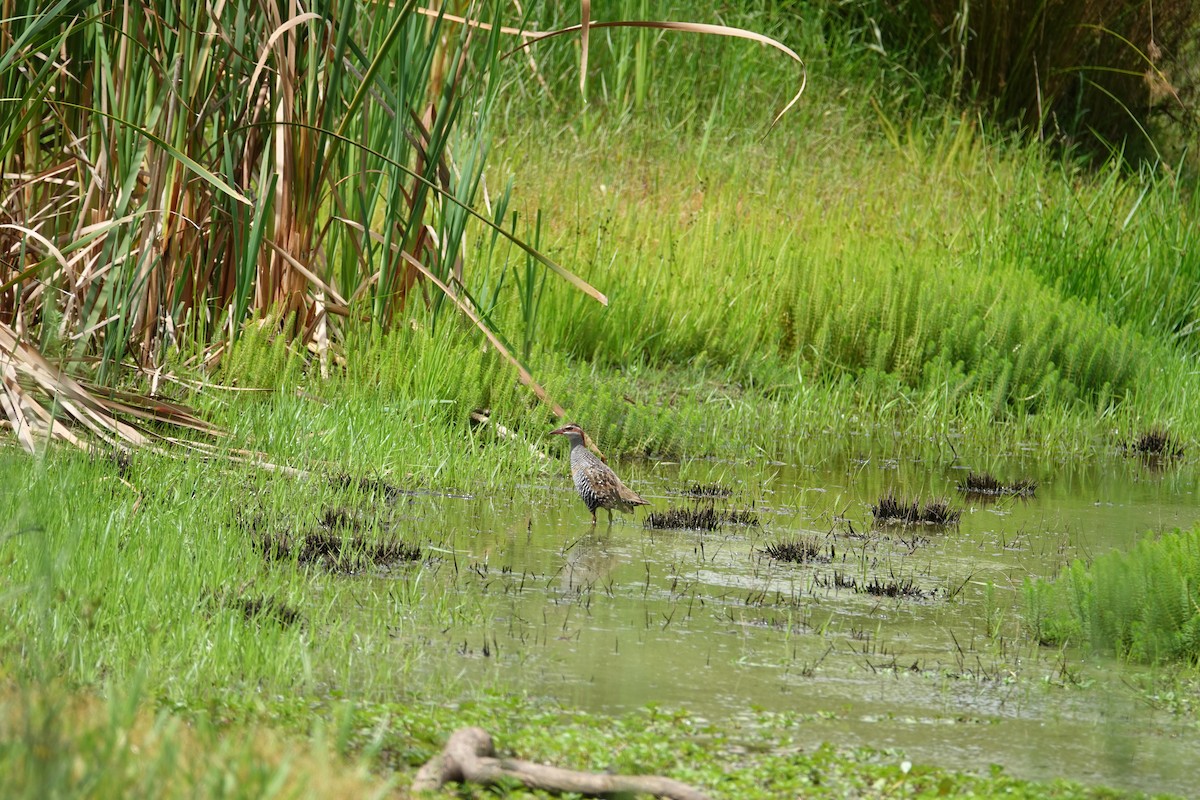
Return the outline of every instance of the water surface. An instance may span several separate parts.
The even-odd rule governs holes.
[[[659,510],[695,502],[679,493],[696,483],[728,486],[734,494],[716,507],[755,511],[760,524],[727,526],[715,531],[650,531],[641,526],[646,512],[592,528],[587,510],[571,489],[564,459],[548,486],[514,487],[509,497],[423,498],[409,510],[415,531],[439,531],[434,558],[413,569],[456,574],[464,593],[478,592],[487,619],[421,632],[429,646],[418,670],[428,679],[452,679],[467,687],[497,686],[596,712],[619,713],[652,704],[683,709],[712,721],[753,723],[755,708],[811,716],[799,729],[801,744],[891,748],[916,761],[974,770],[1000,764],[1008,774],[1031,778],[1063,777],[1149,791],[1193,792],[1200,735],[1193,723],[1152,708],[1128,683],[1136,668],[1074,650],[1039,648],[1025,634],[1019,617],[1021,585],[1027,576],[1052,576],[1067,560],[1131,547],[1146,532],[1190,526],[1200,518],[1195,467],[1177,463],[1163,468],[1117,458],[1086,466],[1046,463],[1027,453],[985,460],[951,459],[945,463],[871,457],[819,458],[808,464],[618,463],[616,469]],[[956,528],[873,528],[870,505],[891,489],[901,496],[945,497],[964,512]],[[954,491],[970,465],[1006,479],[1033,478],[1039,484],[1033,499],[971,500]],[[792,564],[776,562],[762,552],[767,545],[797,536],[814,538],[832,558],[828,563]],[[920,597],[879,597],[853,589],[873,581],[912,584]]]

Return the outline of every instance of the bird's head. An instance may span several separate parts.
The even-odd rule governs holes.
[[[577,437],[582,440],[584,436],[584,432],[577,423],[571,423],[550,432],[550,435],[561,435],[566,436],[570,439]]]

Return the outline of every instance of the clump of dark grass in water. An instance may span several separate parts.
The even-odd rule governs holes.
[[[727,524],[754,527],[759,526],[759,518],[757,513],[749,510],[735,510],[724,512],[723,518],[723,522]]]
[[[273,595],[252,596],[245,593],[245,586],[235,591],[224,590],[210,593],[209,599],[211,607],[223,607],[238,610],[247,621],[271,621],[287,627],[300,622],[302,618],[299,610],[279,600]]]
[[[346,507],[327,507],[321,514],[318,524],[324,529],[330,531],[361,531],[370,527],[370,523],[361,515]]]
[[[859,592],[857,580],[852,576],[846,574],[838,570],[834,570],[832,576],[818,574],[814,576],[813,581],[815,586],[828,589],[848,589]]]
[[[938,499],[928,501],[922,506],[919,500],[906,501],[898,499],[894,492],[890,492],[871,507],[874,521],[877,525],[912,524],[922,524],[938,526],[949,526],[957,524],[961,515],[961,510],[951,508],[947,501]]]
[[[712,531],[723,525],[757,526],[760,522],[756,512],[745,510],[718,511],[712,501],[683,507],[671,508],[663,512],[652,512],[646,516],[644,526],[650,529],[692,529]]]
[[[918,599],[926,599],[935,596],[937,592],[924,590],[914,584],[912,577],[898,579],[893,577],[885,581],[876,576],[860,588],[856,587],[854,590],[875,596],[895,598]]]
[[[926,590],[916,585],[912,577],[897,578],[893,576],[886,580],[874,575],[869,582],[861,582],[853,576],[834,569],[833,576],[815,576],[814,584],[823,588],[846,589],[858,594],[867,594],[873,596],[917,600],[933,599],[937,596],[939,590]]]
[[[271,595],[261,597],[239,597],[229,601],[228,605],[240,611],[248,621],[263,620],[273,621],[285,627],[295,624],[302,619],[299,610],[293,607],[283,603]]]
[[[1035,493],[1037,486],[1037,482],[1032,480],[1020,480],[1010,483],[1003,483],[987,472],[978,473],[969,472],[965,480],[959,482],[957,487],[960,492],[970,495],[1031,497]]]
[[[820,542],[814,537],[795,537],[770,544],[763,548],[763,552],[772,559],[792,563],[807,563],[817,561],[827,563],[833,559],[833,549],[831,545],[828,555],[823,554]]]
[[[721,522],[721,517],[712,505],[669,509],[663,512],[651,512],[645,519],[645,527],[652,529],[693,529],[713,531],[717,529]]]
[[[286,526],[270,527],[260,513],[249,520],[239,517],[240,526],[252,534],[255,545],[261,554],[270,561],[284,561],[294,559],[302,566],[317,565],[334,572],[351,573],[373,566],[385,566],[403,562],[420,560],[421,549],[393,538],[373,543],[363,536],[342,534],[350,525],[352,530],[360,529],[363,525],[343,509],[326,509],[322,515],[320,529],[296,532]]]
[[[679,492],[680,494],[691,497],[707,499],[726,499],[732,496],[733,490],[720,484],[713,484],[703,485],[695,482],[693,485]]]
[[[1170,458],[1182,456],[1184,451],[1183,447],[1173,435],[1164,429],[1160,428],[1153,428],[1143,432],[1132,441],[1125,444],[1123,450],[1129,455],[1147,457]]]

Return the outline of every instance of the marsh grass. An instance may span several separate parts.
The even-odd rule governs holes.
[[[643,525],[649,529],[690,529],[706,531],[713,531],[725,526],[736,525],[755,527],[759,525],[759,518],[757,512],[741,509],[716,508],[716,499],[709,495],[697,498],[691,505],[670,507],[664,511],[655,511],[647,514]]]
[[[1113,791],[1064,781],[1030,782],[996,774],[951,771],[918,763],[905,770],[890,755],[865,748],[841,749],[828,744],[794,753],[794,736],[813,721],[808,716],[757,710],[746,729],[730,733],[686,712],[652,708],[616,717],[587,714],[505,696],[485,696],[467,703],[338,703],[280,698],[258,713],[246,707],[214,705],[209,711],[157,712],[147,696],[134,687],[99,696],[50,690],[0,695],[0,731],[7,746],[0,750],[0,768],[9,798],[150,796],[167,798],[284,796],[300,798],[395,797],[418,766],[439,750],[449,732],[460,725],[478,725],[490,731],[504,750],[521,758],[589,770],[668,774],[748,800],[767,800],[783,793],[819,798],[852,795],[865,798],[919,797],[941,794],[1094,800],[1113,797]],[[309,729],[314,707],[330,724]],[[259,723],[263,712],[276,722],[270,728]]]
[[[221,723],[197,714],[188,719],[155,709],[151,700],[135,682],[132,686],[109,685],[106,695],[68,692],[58,685],[20,691],[5,683],[0,689],[0,737],[6,744],[0,751],[0,772],[5,778],[5,795],[10,798],[80,798],[125,797],[190,798],[214,796],[250,799],[279,794],[296,798],[343,797],[384,797],[395,790],[394,780],[370,772],[367,761],[340,755],[335,737],[319,733],[306,741],[294,734],[259,725]]]
[[[252,523],[242,526],[254,540],[256,547],[267,561],[279,561],[303,566],[318,565],[328,570],[350,574],[370,569],[376,569],[421,559],[421,551],[419,547],[391,538],[376,542],[362,536],[346,534],[345,530],[359,528],[359,524],[352,521],[343,509],[327,509],[320,525],[326,530],[311,530],[296,532],[285,530],[263,530],[261,525]]]
[[[7,521],[2,545],[12,586],[25,586],[21,601],[4,608],[3,667],[14,676],[33,681],[38,663],[14,657],[36,641],[43,641],[57,676],[73,685],[96,685],[107,675],[124,675],[136,668],[164,701],[193,705],[219,685],[222,702],[254,704],[261,693],[319,692],[322,686],[345,682],[340,667],[359,647],[354,631],[388,626],[404,630],[413,611],[436,627],[438,619],[477,619],[484,611],[449,589],[456,581],[451,571],[407,571],[412,558],[429,542],[440,543],[436,533],[417,529],[411,515],[395,519],[376,508],[385,498],[365,503],[358,491],[340,490],[318,477],[287,477],[245,467],[216,469],[209,463],[146,455],[137,459],[123,481],[106,462],[51,452],[31,470],[28,459],[11,452],[0,457],[0,471],[15,489],[0,498]],[[373,637],[368,664],[354,674],[359,690],[382,693],[401,681],[416,653],[407,638]],[[381,559],[390,565],[390,594],[362,604],[354,625],[337,624],[341,612],[365,586],[348,573],[375,572]],[[268,533],[288,526],[289,536],[270,551],[278,558],[264,560],[261,541],[238,523],[239,514],[259,515]],[[417,585],[445,584],[428,602],[413,603]],[[356,508],[350,527],[341,524],[337,509]],[[49,641],[35,634],[48,624],[61,633]],[[307,631],[324,631],[312,640]]]
[[[550,391],[593,436],[602,451],[614,457],[691,458],[741,458],[751,450],[782,459],[801,457],[816,443],[823,451],[850,452],[862,443],[875,442],[889,454],[905,447],[913,456],[940,452],[946,434],[990,450],[1035,444],[1052,457],[1087,457],[1100,451],[1099,431],[1115,426],[1135,429],[1143,413],[1174,419],[1193,379],[1182,361],[1167,369],[1149,391],[1114,408],[1056,404],[1035,415],[996,415],[992,396],[937,384],[916,388],[879,372],[818,378],[769,357],[750,367],[754,378],[747,382],[743,365],[722,366],[702,359],[691,365],[655,366],[643,363],[615,371],[592,362],[540,352],[534,360]],[[328,380],[320,379],[316,365],[296,356],[266,357],[245,353],[248,347],[275,348],[274,341],[247,335],[231,348],[231,363],[263,363],[263,381],[279,379],[278,390],[267,392],[211,388],[199,395],[180,393],[229,435],[230,445],[265,453],[274,462],[356,481],[380,481],[396,492],[451,491],[533,478],[555,451],[544,438],[558,423],[548,409],[530,403],[512,371],[496,360],[466,327],[433,334],[421,326],[392,331],[373,342],[355,340],[360,352]],[[473,425],[470,414],[479,408],[491,409],[491,419],[517,438],[496,435],[494,425]],[[1174,429],[1188,431],[1193,418],[1180,415]],[[243,383],[231,375],[220,384]]]
[[[924,589],[916,585],[914,578],[910,576],[900,577],[891,576],[885,579],[874,575],[869,581],[856,587],[856,591],[880,597],[911,599],[929,599],[937,596],[940,591]]]
[[[131,363],[159,375],[185,351],[214,347],[201,358],[210,367],[247,323],[271,325],[285,347],[312,348],[324,376],[333,368],[343,320],[365,320],[381,331],[406,322],[415,307],[429,314],[431,326],[453,313],[466,317],[535,394],[554,404],[463,292],[468,224],[515,242],[527,257],[526,291],[551,270],[602,303],[603,295],[517,238],[505,225],[507,195],[494,207],[476,211],[488,146],[487,126],[499,79],[501,26],[466,26],[419,14],[413,4],[390,6],[348,0],[307,9],[253,0],[185,9],[149,0],[130,4],[121,14],[84,12],[80,3],[15,3],[0,18],[0,38],[9,44],[0,60],[0,159],[7,188],[0,198],[0,243],[12,272],[0,289],[0,338],[17,370],[40,370],[40,389],[56,396],[74,389],[68,409],[101,405],[101,410],[77,421],[93,435],[112,410],[80,391],[72,372],[112,387]],[[88,442],[52,419],[54,402],[8,381],[3,409],[27,450],[35,449],[31,428],[86,447]],[[109,423],[129,446],[144,444],[134,433]],[[501,3],[473,7],[474,12],[499,19]]]
[[[156,352],[186,383],[163,383],[163,396],[193,402],[239,446],[306,473],[307,478],[177,453],[85,457],[48,447],[35,458],[0,449],[0,554],[13,601],[0,608],[0,672],[29,687],[46,678],[74,687],[102,687],[137,674],[157,706],[252,725],[279,723],[308,734],[317,719],[384,763],[406,770],[435,752],[448,726],[483,721],[523,757],[569,760],[695,774],[739,798],[817,792],[892,795],[981,791],[1045,797],[1046,786],[885,766],[880,758],[801,753],[782,738],[753,749],[704,723],[656,713],[615,721],[498,700],[449,706],[457,675],[421,679],[434,701],[402,697],[426,651],[415,632],[492,624],[497,610],[467,573],[517,581],[484,564],[457,564],[444,532],[426,524],[429,492],[490,492],[501,503],[519,485],[546,484],[545,436],[555,416],[521,389],[521,375],[473,325],[416,285],[402,310],[398,288],[414,277],[396,251],[438,252],[436,275],[456,275],[456,233],[488,240],[445,208],[437,221],[440,249],[419,225],[398,221],[412,143],[387,116],[388,94],[370,98],[372,120],[349,134],[391,160],[344,161],[358,177],[328,191],[364,229],[388,220],[383,243],[348,226],[325,234],[320,184],[280,195],[266,134],[303,138],[304,126],[239,121],[236,109],[211,109],[228,134],[207,150],[175,116],[173,134],[232,170],[240,145],[258,154],[240,165],[265,180],[252,212],[152,147],[151,185],[142,184],[137,135],[103,119],[84,165],[110,154],[124,171],[103,184],[104,237],[75,241],[71,264],[98,248],[128,271],[85,301],[87,326],[104,322],[112,308],[153,296],[179,299],[188,326],[175,341],[223,330],[235,341],[206,372],[204,351]],[[1138,429],[1146,419],[1164,420],[1178,436],[1196,439],[1200,381],[1194,373],[1194,208],[1159,174],[1090,173],[998,139],[969,117],[909,120],[853,113],[863,90],[805,110],[764,145],[725,144],[716,105],[699,114],[652,91],[657,33],[603,41],[592,91],[665,112],[621,140],[629,120],[590,111],[576,121],[515,122],[496,148],[545,212],[539,232],[546,250],[610,294],[608,309],[529,270],[526,252],[497,238],[459,276],[466,296],[483,299],[505,273],[509,282],[478,310],[514,340],[549,390],[612,456],[797,458],[818,448],[837,453],[879,443],[889,454],[940,455],[951,436],[1001,449],[1033,444],[1050,458],[1092,456],[1098,431]],[[291,287],[282,254],[255,248],[290,226],[296,236],[279,247],[323,245],[322,277],[343,288],[363,284],[362,264],[383,264],[352,310],[325,294],[325,308],[242,321],[259,296],[250,267],[262,257],[281,268],[264,298]],[[96,751],[129,731],[85,722],[52,738],[47,770],[65,781],[77,758],[125,776],[149,770],[145,784],[112,784],[114,793],[173,793],[131,750]],[[230,757],[177,793],[192,796],[232,780],[254,797],[291,783],[228,728],[194,747]],[[395,564],[385,592],[339,566],[397,543],[421,550],[423,561]],[[322,30],[306,24],[294,39],[315,44],[297,63],[305,114],[335,114],[335,103],[318,108]],[[755,53],[711,44],[697,48],[703,71],[678,70],[684,81],[754,70]],[[144,216],[119,216],[144,192],[233,220],[229,239],[215,227],[175,225],[188,216],[167,202]],[[124,92],[122,114],[143,101],[181,102],[151,61],[131,63],[150,92]],[[268,561],[237,515],[288,534],[287,557]],[[222,247],[244,265],[227,284],[205,283],[204,268]],[[42,339],[54,356],[101,347],[103,327],[78,340]],[[135,345],[169,341],[170,326],[131,316]],[[58,148],[89,122],[70,116],[41,125]],[[52,330],[62,314],[45,291],[21,295]],[[482,153],[468,142],[461,191],[476,192]],[[348,684],[364,703],[341,718],[329,698]],[[515,439],[470,424],[476,408],[487,408]],[[412,98],[428,99],[391,60],[382,67]],[[190,99],[225,97],[221,83],[189,84]],[[227,40],[197,35],[180,46],[227,48]],[[36,222],[70,228],[71,203],[55,194],[66,214]],[[412,24],[405,42],[431,45],[430,29]],[[769,107],[774,84],[762,81],[749,98]],[[837,43],[806,23],[803,34],[829,51]],[[289,327],[317,337],[312,350],[293,345]],[[305,569],[301,556],[315,537],[314,561],[338,568]],[[320,341],[322,320],[337,322],[343,338]],[[1073,785],[1054,787],[1059,796],[1105,796]],[[249,66],[243,53],[226,51],[233,75]],[[15,772],[28,749],[0,753]],[[741,96],[724,95],[733,115],[746,115]],[[836,571],[830,581],[849,587],[866,581]],[[54,271],[44,252],[31,254],[36,269]],[[387,24],[362,26],[381,45]],[[138,242],[163,234],[166,245],[142,250]],[[31,192],[58,192],[49,174]],[[150,268],[154,283],[137,284],[138,266]],[[510,200],[523,221],[538,215]]]
[[[1128,454],[1142,457],[1165,458],[1175,458],[1184,455],[1184,448],[1177,438],[1168,431],[1161,428],[1151,428],[1141,433],[1131,440],[1123,445],[1123,450]]]
[[[46,677],[70,687],[104,688],[98,718],[134,674],[143,688],[131,711],[164,726],[159,741],[185,755],[194,744],[173,738],[176,727],[208,753],[204,780],[221,781],[229,771],[258,770],[245,784],[253,794],[280,768],[274,751],[307,761],[289,773],[302,797],[308,784],[323,792],[322,759],[330,757],[341,777],[353,777],[352,769],[326,751],[356,753],[380,770],[399,770],[403,777],[437,750],[450,728],[479,722],[520,756],[593,769],[618,768],[669,773],[750,798],[777,796],[780,787],[811,783],[775,734],[783,721],[775,719],[760,732],[732,734],[708,723],[684,724],[686,716],[650,711],[618,718],[585,716],[559,706],[493,696],[455,684],[455,675],[417,676],[427,646],[418,631],[494,626],[500,589],[524,579],[483,563],[455,563],[443,532],[428,524],[427,491],[448,487],[509,485],[516,475],[544,481],[544,465],[521,443],[478,441],[488,458],[462,445],[471,425],[426,404],[399,405],[381,426],[379,408],[396,398],[344,387],[327,397],[255,393],[228,413],[236,434],[295,456],[306,467],[334,458],[347,465],[389,461],[390,470],[353,468],[292,478],[245,465],[217,470],[212,463],[141,453],[127,463],[51,448],[38,462],[13,450],[0,452],[0,476],[13,491],[0,495],[0,518],[7,520],[0,546],[10,585],[19,589],[0,612],[0,669],[24,688]],[[303,567],[287,559],[266,564],[235,517],[241,508],[308,530],[358,531],[371,542],[386,541],[391,529],[427,550],[428,559],[389,572],[386,591],[366,576]],[[143,774],[142,785],[172,797],[172,780],[201,795],[187,776],[160,777],[153,746],[96,752],[107,736],[142,741],[125,727],[95,727],[85,721],[59,734],[46,769],[62,773],[78,756],[101,765],[132,764],[121,775]],[[822,784],[871,796],[862,776],[879,767],[832,749],[803,756],[843,776]],[[1044,785],[918,769],[950,788],[1011,786],[1034,797]],[[261,728],[276,728],[315,740],[302,746],[285,741],[265,753],[254,742],[274,742],[275,733]],[[3,769],[21,770],[24,749],[0,752]],[[761,737],[765,748],[746,755],[745,736]],[[336,698],[345,691],[356,698],[344,708]],[[847,587],[869,579],[840,575]],[[713,753],[715,741],[727,741],[729,750]]]
[[[824,164],[816,154],[852,132],[817,129],[809,139],[774,143],[814,166],[798,173],[778,168],[772,153],[743,147],[737,154],[708,148],[703,163],[666,156],[664,138],[649,137],[641,149],[599,156],[584,148],[586,162],[577,175],[559,173],[532,192],[566,212],[547,220],[546,239],[570,244],[552,248],[608,293],[612,305],[602,309],[551,286],[542,301],[545,348],[605,369],[702,364],[728,373],[736,384],[784,394],[804,381],[835,382],[844,375],[942,394],[941,403],[965,407],[983,403],[997,420],[1083,407],[1105,414],[1131,396],[1174,409],[1197,392],[1197,377],[1176,368],[1179,348],[1187,349],[1195,305],[1185,297],[1198,282],[1191,267],[1177,263],[1183,250],[1157,246],[1193,236],[1169,179],[1147,174],[1134,179],[1052,165],[1034,148],[988,148],[986,133],[966,118],[946,121],[943,129],[897,131],[892,141],[868,138],[845,150],[839,164]],[[1055,274],[1078,260],[1081,241],[1097,264],[1084,275],[1112,272],[1112,278],[1089,288],[1058,281]],[[1119,290],[1115,302],[1100,287],[1129,286],[1162,269],[1164,291],[1153,311],[1131,306],[1146,293]],[[522,174],[547,174],[533,154],[501,146]],[[1055,216],[1066,237],[1037,234]],[[1164,369],[1165,382],[1147,380],[1150,363]],[[1163,313],[1174,320],[1165,336]]]
[[[240,595],[233,593],[224,593],[223,596],[216,596],[215,601],[219,604],[240,610],[248,621],[269,621],[288,626],[300,623],[303,619],[300,611],[295,607],[282,602],[273,596],[265,595],[260,596]]]
[[[645,527],[651,529],[687,529],[707,531],[713,531],[719,528],[723,522],[723,515],[711,505],[695,505],[697,506],[672,508],[661,512],[652,512],[647,515],[644,522]]]
[[[1150,152],[1155,150],[1148,133],[1155,110],[1186,117],[1194,111],[1184,99],[1190,92],[1171,85],[1171,73],[1187,75],[1188,43],[1198,22],[1194,3],[1171,0],[1148,5],[1112,0],[1057,5],[1044,3],[1000,5],[949,0],[928,0],[910,4],[866,4],[881,15],[875,30],[883,29],[891,45],[915,70],[947,79],[953,91],[967,101],[985,104],[1002,120],[1009,120],[1040,136],[1087,140],[1106,155],[1114,142],[1129,140]]]
[[[733,489],[719,484],[705,484],[695,483],[690,486],[680,491],[679,494],[694,498],[703,499],[727,499],[733,496]]]

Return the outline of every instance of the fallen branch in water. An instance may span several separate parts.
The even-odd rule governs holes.
[[[476,726],[457,729],[449,738],[442,752],[434,756],[419,770],[411,787],[412,792],[434,791],[450,783],[474,783],[482,785],[499,785],[515,781],[528,788],[560,793],[574,793],[590,796],[604,796],[623,793],[644,794],[679,800],[708,800],[708,795],[682,782],[658,776],[633,776],[589,773],[538,764],[522,760],[495,757],[494,744],[489,734]]]

